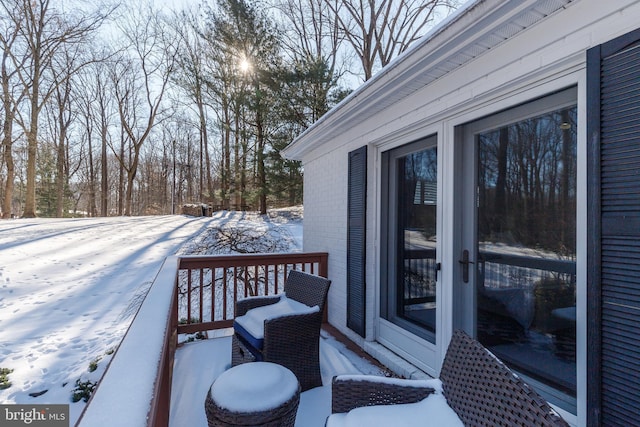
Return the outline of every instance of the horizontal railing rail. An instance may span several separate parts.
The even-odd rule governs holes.
[[[177,257],[171,256],[166,259],[151,286],[142,304],[80,417],[75,426],[86,427],[128,426],[135,427],[168,427],[169,417],[173,364],[177,340],[175,316]]]
[[[532,289],[536,286],[545,282],[562,283],[573,286],[576,284],[576,262],[572,260],[555,259],[529,256],[508,254],[484,251],[478,253],[479,288],[527,288]]]
[[[478,257],[478,262],[483,263],[489,263],[520,267],[574,275],[576,274],[576,264],[575,260],[570,260],[556,259],[519,255],[508,254],[486,251],[480,251]]]

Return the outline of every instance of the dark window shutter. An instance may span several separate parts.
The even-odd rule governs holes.
[[[367,168],[367,146],[362,147],[349,153],[348,182],[348,214],[347,259],[347,326],[363,337],[365,336],[365,317],[366,295],[365,275],[366,265],[366,190]]]
[[[588,315],[587,393],[588,425],[635,425],[640,417],[640,119],[640,29],[589,50],[587,57],[587,77],[588,193]]]

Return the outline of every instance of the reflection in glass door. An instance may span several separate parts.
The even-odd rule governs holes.
[[[468,125],[465,130],[465,141],[472,144],[476,168],[474,201],[465,206],[475,205],[475,227],[466,229],[475,237],[470,250],[475,260],[474,276],[470,279],[475,303],[474,333],[477,339],[512,368],[530,380],[549,401],[575,414],[576,379],[576,106],[570,105],[548,106],[573,95],[569,92],[520,107],[510,116],[508,112]],[[531,110],[530,117],[508,122],[509,117],[523,117]]]
[[[382,299],[382,317],[421,337],[434,342],[436,328],[436,288],[437,272],[436,255],[437,155],[435,137],[384,153],[383,161],[387,172],[386,214],[387,218],[386,226],[388,271],[384,278],[386,282],[386,290]]]

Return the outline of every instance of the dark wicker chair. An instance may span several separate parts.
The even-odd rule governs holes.
[[[444,395],[449,405],[458,415],[465,426],[569,426],[566,422],[554,411],[544,399],[478,342],[461,331],[456,331],[447,350],[440,375]],[[382,390],[379,381],[366,382],[361,380],[356,381],[342,380],[338,377],[333,379],[332,391],[332,413],[347,412],[355,407],[387,404],[414,403],[431,394],[434,389],[424,389],[422,397],[406,385],[385,385],[386,390]],[[407,393],[407,388],[411,394],[404,398],[403,393]],[[413,380],[403,380],[409,384]]]
[[[286,296],[310,307],[319,306],[319,311],[308,314],[298,314],[280,317],[264,321],[264,337],[261,348],[257,348],[238,332],[240,328],[234,323],[235,331],[232,340],[232,366],[253,361],[263,361],[277,363],[290,369],[296,376],[300,383],[302,391],[322,385],[319,361],[319,352],[320,332],[325,304],[328,291],[331,281],[325,278],[296,270],[291,270],[285,283],[284,290]],[[251,297],[236,301],[236,317],[244,315],[251,309],[275,303],[280,300],[278,296]]]

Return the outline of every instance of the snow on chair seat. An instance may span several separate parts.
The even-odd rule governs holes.
[[[317,313],[319,309],[318,305],[311,307],[288,297],[284,294],[280,296],[279,301],[274,304],[258,307],[250,310],[244,315],[237,317],[234,322],[234,330],[238,333],[251,345],[257,349],[262,349],[264,338],[264,322],[270,320],[285,316],[293,315]]]
[[[403,380],[395,379],[396,383],[369,376],[354,379],[342,376],[334,377],[332,388],[332,413],[327,422],[327,426],[372,425],[386,425],[377,423],[372,424],[363,421],[373,419],[382,420],[386,417],[393,417],[398,409],[390,406],[412,404],[403,408],[415,414],[420,413],[420,417],[406,419],[406,424],[400,424],[401,419],[396,416],[394,425],[399,426],[423,425],[425,419],[430,420],[454,412],[464,426],[551,426],[564,427],[569,426],[541,396],[484,347],[461,330],[456,330],[453,335],[445,356],[439,377],[442,387],[422,388],[417,380]],[[355,408],[378,406],[387,405],[374,410],[356,410]],[[427,402],[440,408],[430,410],[427,415]],[[438,400],[446,404],[450,410],[437,404]],[[440,398],[434,399],[431,392]],[[351,411],[354,415],[344,416]]]

